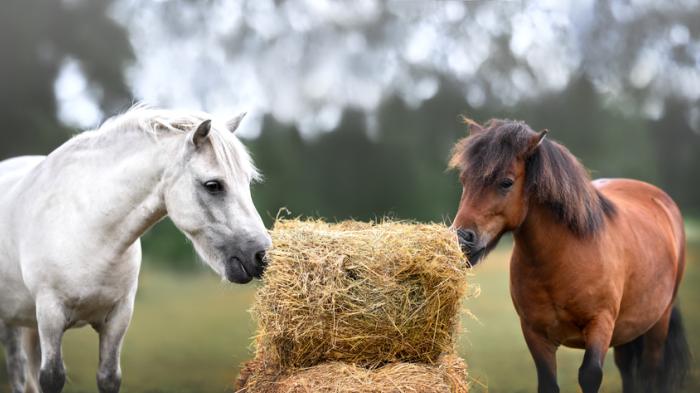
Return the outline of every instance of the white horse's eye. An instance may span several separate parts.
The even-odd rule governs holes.
[[[203,184],[204,188],[211,194],[218,194],[224,191],[224,188],[221,182],[217,180],[211,180],[204,183]]]

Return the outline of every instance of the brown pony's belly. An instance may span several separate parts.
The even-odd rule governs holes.
[[[667,293],[668,301],[660,300],[653,304],[647,303],[642,303],[646,306],[642,311],[641,307],[636,307],[624,308],[616,321],[611,341],[611,346],[616,346],[628,343],[647,332],[654,325],[661,319],[665,312],[672,302],[672,293]]]
[[[649,330],[653,324],[648,325],[648,327],[644,328],[640,328],[640,324],[635,322],[631,323],[617,322],[615,327],[611,341],[610,347],[614,347],[628,343],[634,340],[645,333]]]
[[[519,311],[521,322],[531,330],[546,338],[548,341],[557,345],[562,345],[568,347],[581,349],[585,348],[585,343],[582,329],[577,325],[566,318],[560,318],[553,306],[548,310],[541,308],[536,312],[528,312],[527,309],[523,315]]]
[[[547,334],[548,337],[551,341],[567,347],[580,349],[585,348],[585,343],[583,333],[579,327],[571,323],[565,322],[558,322],[558,324],[551,327]]]
[[[585,340],[583,330],[587,323],[600,313],[610,311],[606,309],[589,308],[594,303],[594,299],[572,293],[564,297],[556,299],[552,298],[551,294],[544,296],[532,287],[530,291],[512,293],[514,304],[522,322],[554,343],[568,347],[585,349]],[[669,298],[665,301],[659,298],[656,302],[638,302],[634,305],[626,306],[621,309],[613,329],[610,346],[613,347],[630,342],[647,332],[663,315],[665,310],[672,301],[672,294],[668,293],[659,296]]]

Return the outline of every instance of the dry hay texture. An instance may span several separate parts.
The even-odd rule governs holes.
[[[455,355],[444,355],[433,365],[409,363],[393,363],[374,370],[370,370],[340,362],[323,363],[309,368],[283,370],[256,360],[248,362],[242,371],[236,387],[238,393],[469,393],[466,366],[463,360]]]
[[[441,354],[452,353],[460,315],[461,300],[467,289],[467,263],[453,232],[443,225],[387,221],[376,223],[348,221],[332,224],[321,221],[279,220],[272,231],[273,247],[269,253],[269,264],[252,310],[259,326],[256,339],[257,359],[263,359],[265,363],[279,365],[282,369],[312,367],[324,362],[343,362],[359,367],[373,369],[394,362],[436,364]],[[336,365],[324,365],[324,370],[334,368],[342,375],[348,374],[347,369]],[[391,366],[396,367],[422,367],[418,366]]]

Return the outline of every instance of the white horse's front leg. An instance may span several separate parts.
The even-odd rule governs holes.
[[[133,311],[133,296],[115,306],[107,317],[104,323],[93,326],[98,331],[100,338],[100,354],[99,367],[97,375],[97,382],[100,393],[115,393],[119,392],[121,383],[121,377],[120,356],[123,340],[131,319]]]
[[[68,323],[65,307],[54,296],[42,296],[37,299],[36,306],[37,320],[41,351],[41,365],[39,375],[39,383],[43,393],[58,393],[62,391],[66,378],[65,370],[62,359],[62,353],[61,346],[62,338]]]
[[[25,393],[41,393],[38,380],[39,373],[41,362],[41,351],[39,341],[39,335],[37,330],[32,328],[23,328],[23,344],[24,352],[27,358],[28,367],[27,368],[27,376],[26,389]]]
[[[26,364],[26,358],[21,345],[21,328],[13,326],[9,326],[0,321],[0,339],[5,347],[5,358],[10,385],[10,391],[13,393],[20,393],[24,392],[25,386]]]

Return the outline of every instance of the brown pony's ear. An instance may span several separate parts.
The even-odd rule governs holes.
[[[467,125],[468,131],[470,136],[472,136],[483,132],[484,128],[477,122],[467,117],[462,115],[460,119],[463,123]]]
[[[549,131],[546,129],[543,130],[535,134],[530,140],[528,148],[526,152],[526,156],[528,157],[533,154],[540,145],[544,140]]]

